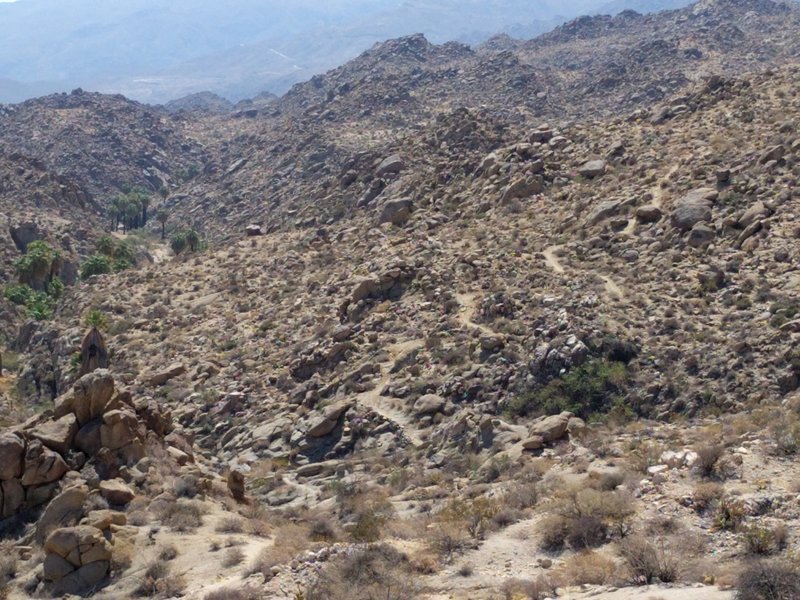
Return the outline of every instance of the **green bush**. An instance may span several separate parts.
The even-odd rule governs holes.
[[[29,316],[36,320],[45,320],[51,317],[56,299],[63,293],[64,286],[60,279],[55,278],[48,285],[48,292],[36,291],[26,284],[12,285],[5,288],[4,293],[5,298],[16,305],[24,306]]]
[[[65,286],[61,279],[55,276],[48,284],[46,289],[47,295],[55,300],[59,299],[62,296],[65,289]]]
[[[23,284],[11,285],[6,287],[4,291],[4,297],[9,301],[17,305],[27,305],[32,297],[33,291],[30,286]]]
[[[175,233],[171,239],[170,245],[173,251],[176,255],[181,253],[187,249],[192,252],[198,252],[202,249],[204,245],[197,230],[193,228],[192,229]]]
[[[119,258],[114,261],[112,266],[114,272],[120,272],[129,269],[133,266],[132,263],[125,259]]]
[[[19,258],[14,264],[17,274],[22,278],[44,278],[49,274],[54,260],[58,257],[58,253],[52,248],[41,240],[37,240],[28,245],[25,255]]]
[[[45,292],[34,292],[30,301],[26,306],[28,310],[29,315],[36,320],[47,320],[52,316],[54,301]]]
[[[534,414],[557,414],[564,411],[569,411],[584,419],[589,419],[597,415],[606,413],[621,403],[622,395],[626,389],[628,377],[627,367],[624,363],[595,358],[572,370],[560,377],[552,380],[542,388],[516,396],[508,403],[507,412],[515,416],[524,416]]]
[[[58,270],[61,257],[59,253],[43,241],[37,240],[28,245],[25,255],[15,261],[14,268],[20,283],[28,285],[35,289],[42,289],[47,285]]]
[[[176,255],[181,253],[187,248],[188,242],[187,244],[186,234],[182,232],[179,232],[172,237],[170,243],[171,248]]]
[[[85,280],[93,276],[110,273],[112,270],[112,265],[110,260],[107,256],[96,254],[88,258],[83,264],[80,269],[81,278]]]
[[[113,238],[108,235],[104,235],[97,240],[96,248],[98,253],[106,256],[113,257],[115,252],[115,243]]]

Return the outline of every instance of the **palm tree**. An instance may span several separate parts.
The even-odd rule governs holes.
[[[165,240],[165,227],[169,217],[168,213],[163,206],[156,211],[156,217],[157,221],[161,224],[161,241]]]
[[[194,227],[187,232],[186,236],[186,240],[192,252],[196,252],[199,248],[200,244],[200,240],[199,235]]]

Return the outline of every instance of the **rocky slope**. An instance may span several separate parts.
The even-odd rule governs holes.
[[[768,65],[775,66],[796,60],[800,50],[797,35],[800,12],[796,4],[721,0],[645,16],[627,12],[614,17],[581,18],[532,41],[490,44],[476,51],[459,44],[432,45],[420,35],[380,44],[350,63],[296,87],[268,109],[198,124],[194,133],[207,143],[213,160],[205,176],[174,199],[174,209],[181,217],[202,220],[214,235],[241,230],[248,221],[261,222],[268,228],[298,224],[321,223],[354,213],[360,200],[380,184],[361,166],[365,161],[380,160],[396,152],[405,139],[434,134],[437,119],[448,120],[458,136],[459,108],[481,109],[498,129],[523,123],[628,115],[637,109],[658,110],[660,103],[713,74],[733,76]]]
[[[94,562],[108,596],[327,598],[677,598],[730,599],[768,579],[782,582],[787,600],[798,594],[796,456],[800,449],[797,275],[800,189],[800,67],[785,53],[773,68],[731,75],[720,61],[718,74],[682,82],[654,104],[645,95],[613,110],[590,93],[583,116],[566,105],[557,121],[483,102],[486,91],[449,97],[432,73],[488,59],[459,45],[434,46],[418,37],[394,41],[264,107],[232,114],[181,117],[182,134],[208,149],[206,169],[167,199],[175,223],[195,223],[213,237],[209,247],[128,271],[91,278],[68,289],[52,320],[23,328],[19,367],[0,381],[0,399],[20,418],[37,405],[53,409],[10,431],[26,449],[45,437],[67,465],[46,497],[87,493],[77,517],[59,524],[112,532],[109,549],[92,529],[57,531],[37,545],[23,527],[12,537],[20,573],[9,586],[11,597],[48,589]],[[724,1],[655,17],[589,21],[594,37],[616,29],[651,37],[653,23],[670,23],[677,38],[699,24],[770,23],[776,41],[795,10],[762,3]],[[78,378],[85,316],[92,310],[105,316],[109,369]],[[334,80],[343,85],[358,73],[373,73],[352,91],[363,101],[326,113],[312,99]],[[589,52],[581,22],[528,45]],[[88,382],[112,376],[122,400],[113,406],[85,400]],[[103,485],[130,490],[122,511],[99,515],[89,496],[103,495]],[[19,508],[40,506],[19,496],[23,468],[0,476]],[[730,65],[755,66],[760,45],[726,50]],[[133,457],[116,451],[144,438],[154,442]],[[81,535],[97,559],[70,555]],[[74,450],[98,428],[101,446]],[[421,81],[408,96],[398,82],[410,77]],[[491,59],[502,63],[523,64],[504,50]],[[91,467],[113,465],[113,475],[93,477]],[[642,89],[643,81],[632,74],[629,89]],[[653,61],[653,78],[667,64]],[[567,79],[563,65],[550,70]]]

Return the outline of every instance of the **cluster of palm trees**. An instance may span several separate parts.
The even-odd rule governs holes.
[[[112,221],[111,226],[112,231],[117,231],[121,225],[124,232],[143,227],[146,225],[148,217],[148,210],[150,203],[150,196],[147,191],[140,188],[135,188],[127,193],[120,193],[111,199],[109,206],[109,210]]]

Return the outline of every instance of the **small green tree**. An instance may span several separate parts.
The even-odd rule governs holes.
[[[110,257],[114,255],[116,245],[114,239],[108,235],[104,235],[99,238],[97,242],[96,247],[98,253]]]
[[[198,232],[193,228],[187,232],[186,236],[186,240],[191,252],[197,252],[200,248],[200,238]]]
[[[112,266],[109,257],[99,254],[95,254],[88,258],[81,267],[80,272],[81,278],[85,280],[93,276],[110,273],[112,270]]]
[[[59,277],[55,277],[48,283],[47,287],[46,292],[48,296],[55,300],[59,299],[63,294],[65,289],[65,285]]]
[[[185,233],[179,232],[173,236],[170,242],[171,248],[176,255],[180,254],[186,249],[187,245],[187,237]]]
[[[28,245],[25,255],[15,261],[14,267],[20,283],[26,284],[37,290],[44,290],[53,277],[57,274],[61,261],[61,255],[50,246],[41,240],[36,240]]]

